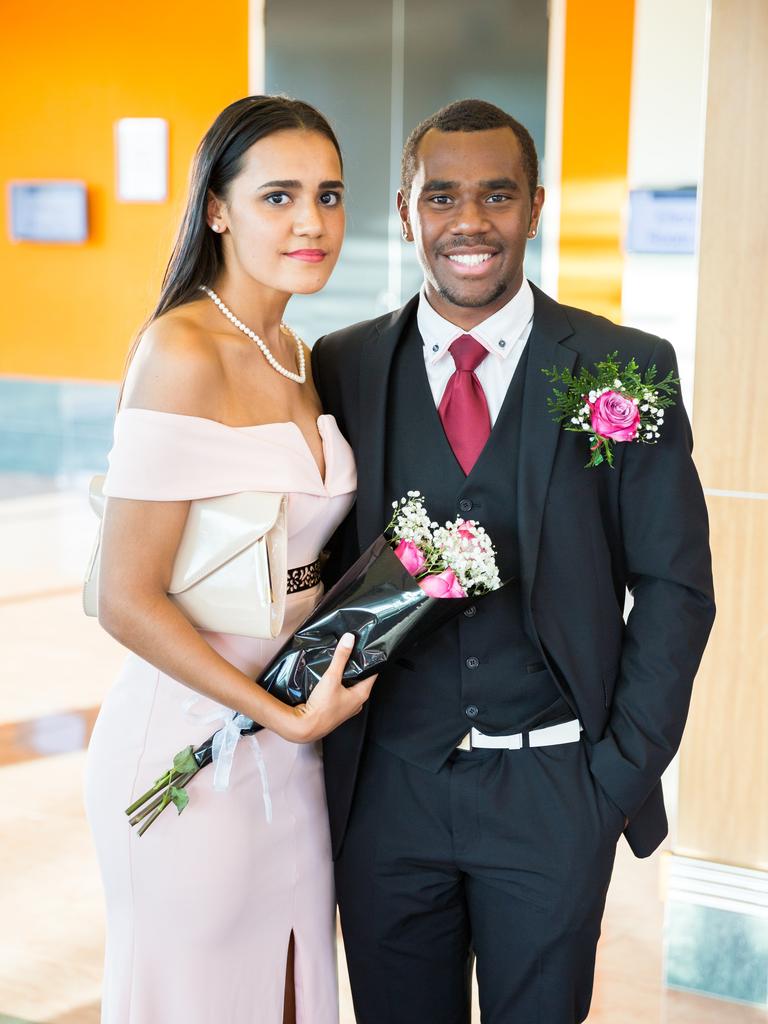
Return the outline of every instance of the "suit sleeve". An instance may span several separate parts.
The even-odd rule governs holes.
[[[346,437],[344,390],[349,384],[341,374],[342,364],[339,360],[338,346],[333,344],[334,340],[330,335],[324,335],[317,340],[312,348],[311,365],[313,380],[320,399],[323,412],[332,414]]]
[[[326,588],[332,586],[343,574],[359,554],[357,536],[355,507],[354,506],[329,540],[326,550],[326,558],[322,570],[322,578]],[[325,349],[320,350],[325,336],[321,336],[313,346],[311,364],[314,383],[321,401],[323,411],[332,413],[339,423],[341,419],[339,404],[334,401]]]
[[[607,730],[591,751],[591,770],[607,794],[630,819],[644,803],[679,747],[688,710],[693,683],[715,616],[707,511],[701,486],[691,455],[692,439],[690,425],[679,395],[676,405],[667,410],[660,441],[655,446],[628,443],[623,451],[620,485],[620,516],[628,585],[634,603],[625,627],[619,671]],[[660,338],[649,362],[657,366],[657,380],[663,379],[670,370],[678,374],[673,346]]]
[[[326,400],[324,394],[323,383],[321,377],[320,365],[321,357],[320,348],[325,336],[321,336],[314,344],[311,351],[311,368],[314,384],[320,398],[323,411],[326,411]]]

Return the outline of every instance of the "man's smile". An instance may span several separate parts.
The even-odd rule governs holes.
[[[451,270],[463,278],[482,276],[492,268],[500,254],[499,250],[494,250],[484,247],[475,247],[451,250],[440,254],[451,265]]]

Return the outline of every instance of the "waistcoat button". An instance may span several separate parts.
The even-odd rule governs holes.
[[[474,705],[470,705],[465,708],[465,713],[467,717],[472,718],[476,717],[479,713],[478,707]]]
[[[459,501],[458,505],[461,512],[466,513],[472,510],[473,506],[473,502],[468,498],[464,498]]]
[[[477,611],[476,606],[472,605],[465,609],[463,613],[465,617],[470,618],[474,617]]]
[[[476,669],[480,663],[477,657],[472,656],[472,657],[467,658],[465,663],[467,668],[472,669]]]

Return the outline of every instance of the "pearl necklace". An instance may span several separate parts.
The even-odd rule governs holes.
[[[300,385],[306,382],[304,346],[300,338],[286,323],[281,322],[281,328],[293,337],[296,342],[299,373],[295,373],[285,368],[279,363],[263,340],[259,336],[236,317],[213,290],[204,285],[200,285],[198,289],[206,293],[223,314],[240,330],[255,343],[261,351],[272,368],[285,377]]]

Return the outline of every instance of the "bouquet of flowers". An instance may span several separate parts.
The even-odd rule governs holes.
[[[337,643],[344,633],[354,633],[355,645],[344,670],[343,683],[348,686],[378,672],[403,645],[418,641],[479,597],[501,586],[492,539],[477,522],[459,518],[442,526],[430,519],[421,494],[414,490],[393,505],[393,514],[385,530],[331,589],[255,681],[280,700],[292,706],[305,703],[330,664]],[[189,746],[175,756],[171,768],[126,810],[132,825],[138,825],[141,836],[166,807],[173,803],[180,814],[190,801],[185,787],[198,773],[228,749],[230,756],[240,736],[255,733],[262,727],[234,711],[228,723],[196,748]]]
[[[557,368],[541,371],[554,383],[563,383],[565,390],[554,388],[554,397],[547,402],[555,420],[563,423],[565,431],[588,432],[590,443],[590,458],[585,468],[593,468],[605,461],[612,467],[614,460],[613,445],[617,442],[639,442],[650,444],[658,442],[663,425],[665,409],[675,404],[672,396],[678,392],[679,380],[671,372],[661,381],[656,381],[656,366],[651,366],[642,376],[633,357],[621,371],[615,352],[596,364],[596,376],[583,366],[576,377],[569,368],[560,372]]]

